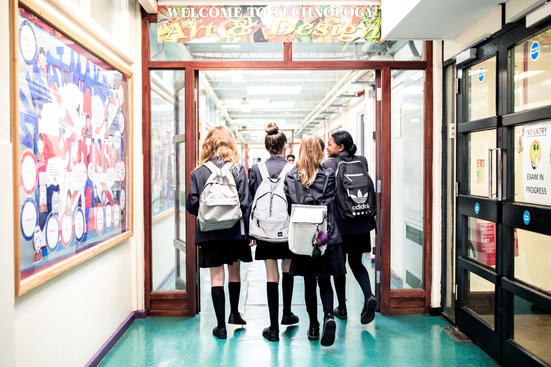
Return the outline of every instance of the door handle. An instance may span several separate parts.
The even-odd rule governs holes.
[[[488,198],[493,199],[492,193],[493,187],[493,151],[497,152],[496,153],[496,196],[494,200],[500,201],[504,200],[504,169],[505,164],[504,160],[502,148],[489,148],[488,151],[489,171],[488,190]]]

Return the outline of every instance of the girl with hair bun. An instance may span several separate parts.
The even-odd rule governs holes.
[[[279,279],[278,260],[281,258],[283,306],[282,325],[298,324],[299,318],[291,312],[291,302],[294,283],[294,279],[289,273],[291,254],[287,242],[273,242],[269,240],[256,238],[256,245],[255,260],[264,260],[266,269],[267,283],[267,294],[270,322],[270,326],[264,329],[262,334],[269,341],[279,341],[279,324],[278,320],[279,304],[279,293],[278,289]],[[287,138],[274,122],[266,124],[265,146],[271,157],[252,166],[249,177],[249,186],[251,197],[260,200],[256,195],[263,181],[268,180],[272,182],[283,182],[286,173],[290,171],[293,165],[288,163],[284,157],[287,144]],[[287,205],[279,205],[285,212],[280,214],[286,216]],[[254,204],[252,216],[254,216]],[[256,224],[251,222],[251,226]]]
[[[239,220],[232,228],[207,231],[202,231],[197,219],[195,243],[199,248],[199,267],[204,268],[210,268],[211,286],[211,294],[217,322],[217,326],[213,330],[213,335],[220,339],[227,339],[227,334],[225,320],[224,265],[228,266],[228,285],[231,310],[228,323],[240,325],[247,324],[238,311],[238,307],[240,291],[240,261],[251,262],[252,257],[246,230],[248,223],[248,215],[250,208],[250,195],[244,168],[239,162],[240,158],[233,135],[226,127],[219,126],[210,130],[203,143],[198,167],[192,173],[189,191],[186,202],[186,210],[194,216],[198,216],[200,198],[211,172],[205,164],[210,162],[220,169],[228,163],[235,182],[240,204],[244,229],[242,229]]]
[[[369,253],[371,250],[370,233],[375,227],[375,221],[373,217],[368,217],[348,219],[343,218],[339,210],[337,210],[335,215],[342,239],[341,246],[346,260],[348,254],[348,262],[353,274],[361,288],[364,295],[364,305],[361,314],[361,323],[366,324],[370,322],[374,319],[377,305],[377,299],[372,294],[369,275],[361,261],[363,253]],[[330,135],[326,149],[329,157],[323,164],[326,167],[332,168],[336,173],[340,162],[345,161],[350,162],[359,161],[364,166],[366,174],[368,171],[368,165],[365,157],[355,155],[357,149],[352,137],[346,130],[337,130]],[[334,311],[335,316],[341,319],[347,319],[346,298],[345,292],[346,284],[346,276],[333,276],[339,305]]]

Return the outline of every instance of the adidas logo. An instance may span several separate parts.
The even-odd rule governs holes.
[[[364,194],[362,194],[361,190],[358,189],[357,194],[355,195],[352,193],[348,192],[349,197],[357,204],[364,204],[367,200],[368,196],[368,192],[367,192]]]

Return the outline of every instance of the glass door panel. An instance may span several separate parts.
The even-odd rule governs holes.
[[[424,77],[424,71],[394,71],[391,80],[391,144],[392,148],[391,159],[391,175],[393,184],[391,186],[391,249],[391,289],[423,288],[423,246],[424,242],[423,225],[424,150],[423,135]]]
[[[549,81],[551,78],[551,29],[548,29],[524,41],[517,44],[512,51],[514,94],[514,112],[517,112],[540,107],[551,105],[551,90],[549,87]]]
[[[469,217],[467,225],[467,257],[484,265],[495,269],[496,265],[496,224],[492,222],[475,218]]]
[[[551,236],[515,228],[515,235],[514,258],[514,278],[551,295]]]
[[[551,364],[551,312],[525,299],[515,295],[513,305],[514,310],[513,331],[512,341],[542,360],[547,364]]]
[[[492,329],[495,329],[495,285],[487,280],[470,271],[466,271],[465,281],[466,281],[465,290],[465,302],[464,307],[473,313],[488,326]]]
[[[184,102],[183,95],[184,72],[179,70],[154,71],[151,74],[151,125],[150,129],[151,191],[151,213],[152,217],[151,240],[152,260],[151,258],[152,291],[164,291],[185,290],[185,246],[178,246],[175,241],[181,232],[186,233],[180,223],[185,221],[185,208],[177,187],[185,187],[182,181],[185,158],[183,147],[183,143],[175,143],[175,138],[185,131],[185,117],[182,106]]]
[[[515,202],[531,203],[541,205],[551,205],[551,162],[550,158],[551,154],[551,121],[547,120],[541,122],[519,125],[514,128],[515,145],[514,156],[515,177],[514,181],[515,193],[514,198]]]
[[[496,194],[496,165],[497,161],[495,152],[496,144],[496,130],[488,130],[469,133],[467,137],[467,177],[468,193],[469,195],[490,197],[495,198]],[[490,173],[491,175],[491,181],[492,185],[490,185]]]
[[[496,58],[495,56],[474,65],[467,69],[467,83],[466,98],[467,108],[466,121],[472,121],[494,116],[496,115]]]

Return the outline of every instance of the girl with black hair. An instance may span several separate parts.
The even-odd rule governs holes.
[[[279,303],[279,296],[278,285],[279,281],[278,260],[281,258],[283,307],[282,325],[298,324],[299,318],[291,312],[291,302],[294,283],[294,279],[289,273],[292,252],[289,251],[288,242],[271,242],[267,240],[256,239],[257,248],[255,254],[255,260],[265,260],[267,283],[267,296],[270,320],[270,326],[264,329],[262,334],[269,341],[279,341],[279,325],[278,321]],[[283,155],[287,144],[287,138],[274,122],[266,125],[265,147],[271,156],[264,162],[257,163],[252,166],[249,177],[249,187],[251,195],[254,199],[256,193],[265,177],[277,182],[278,178],[283,181],[287,172],[295,166],[287,162]]]
[[[374,319],[377,301],[372,292],[368,273],[361,261],[363,253],[369,253],[371,250],[370,231],[375,228],[375,221],[373,217],[356,218],[349,220],[343,218],[339,210],[336,210],[335,216],[341,234],[342,240],[341,246],[345,257],[348,255],[348,263],[364,295],[364,305],[361,314],[361,323],[366,324],[370,322]],[[368,165],[365,157],[355,155],[357,149],[350,134],[344,130],[338,130],[330,134],[326,150],[330,158],[323,163],[324,166],[331,168],[336,172],[340,161],[360,161],[365,167],[366,172],[368,172]],[[335,316],[341,319],[346,319],[347,315],[345,289],[346,287],[346,278],[343,274],[339,276],[334,276],[334,280],[338,301],[338,306],[334,311]]]

